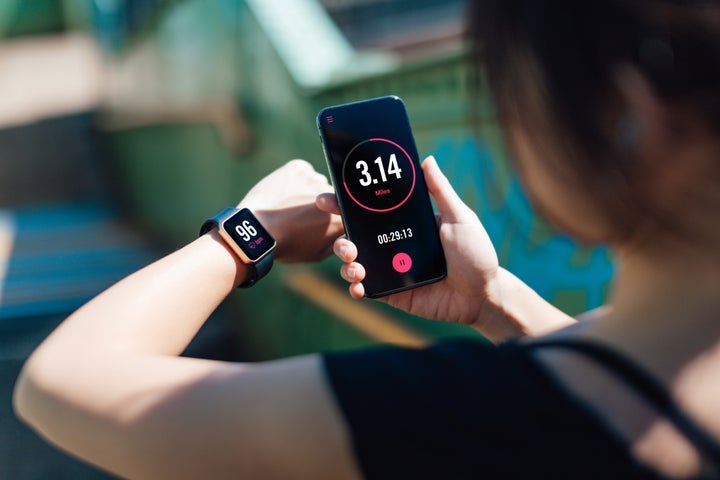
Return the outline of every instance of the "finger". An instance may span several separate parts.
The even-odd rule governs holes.
[[[353,298],[357,300],[361,299],[365,296],[365,292],[363,284],[358,282],[359,283],[354,283],[350,285],[349,289],[348,289],[351,296]]]
[[[365,272],[364,268],[361,264],[354,262],[343,265],[340,270],[341,277],[348,282],[355,283],[363,281],[365,277]]]
[[[423,163],[422,167],[429,192],[435,201],[443,222],[454,223],[461,223],[467,220],[469,215],[475,216],[474,214],[459,197],[446,177],[442,172],[433,156],[428,156]]]
[[[318,195],[315,200],[316,206],[321,210],[328,213],[339,215],[340,211],[337,199],[334,193],[330,192],[326,192]]]
[[[333,247],[333,251],[338,258],[342,261],[346,263],[350,263],[354,261],[357,257],[357,249],[355,245],[344,236],[341,236],[334,242]]]

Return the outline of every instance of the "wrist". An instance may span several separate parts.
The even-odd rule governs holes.
[[[204,255],[207,265],[211,265],[216,278],[228,286],[228,293],[246,280],[249,274],[249,269],[247,265],[241,261],[237,255],[220,235],[217,229],[214,229],[199,237],[193,244],[197,244],[199,248],[203,249]]]
[[[490,340],[495,343],[509,339],[522,337],[526,335],[522,323],[518,321],[517,312],[513,305],[512,300],[517,294],[517,286],[515,282],[517,278],[505,269],[498,267],[494,275],[486,281],[485,299],[480,309],[477,321],[474,327]]]
[[[497,273],[492,281],[488,282],[488,295],[483,313],[482,328],[487,331],[488,338],[495,342],[508,339],[529,336],[540,336],[576,323],[575,319],[566,314],[544,299],[520,279],[504,268],[498,268]]]

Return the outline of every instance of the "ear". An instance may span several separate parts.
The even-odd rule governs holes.
[[[673,134],[673,119],[669,108],[656,94],[650,83],[635,67],[627,65],[617,69],[614,76],[614,81],[624,109],[616,121],[615,130],[615,142],[618,150],[631,156],[638,156],[648,158],[658,158],[657,155],[665,155],[671,151],[671,143],[674,143]]]
[[[625,133],[615,135],[619,148],[623,148],[622,142],[634,136],[632,148],[625,152],[628,162],[625,167],[634,180],[631,186],[636,192],[639,187],[646,211],[654,217],[661,229],[652,233],[659,239],[657,234],[674,230],[674,234],[693,232],[703,232],[707,239],[720,237],[720,225],[717,220],[719,170],[717,160],[720,149],[720,141],[714,127],[700,114],[698,106],[676,101],[669,101],[659,96],[649,81],[634,67],[628,66],[617,70],[615,77],[615,82],[624,113],[620,114],[615,121],[616,128]],[[627,135],[627,128],[623,126],[623,116],[630,118],[637,124],[635,134]]]

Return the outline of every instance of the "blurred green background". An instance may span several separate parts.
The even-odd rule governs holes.
[[[92,478],[103,475],[65,460],[41,446],[13,420],[8,399],[17,370],[30,350],[67,314],[122,276],[193,239],[201,222],[224,206],[235,204],[260,177],[292,158],[305,158],[323,172],[327,171],[313,118],[324,106],[389,94],[400,95],[407,105],[421,156],[434,154],[455,187],[483,221],[497,249],[501,263],[558,306],[574,314],[603,303],[613,268],[606,249],[583,247],[549,227],[532,210],[507,157],[488,94],[482,84],[474,91],[464,36],[466,0],[3,0],[0,4],[0,353],[4,383],[0,427],[1,478]],[[256,360],[384,342],[419,345],[443,336],[476,334],[460,326],[423,321],[371,301],[351,302],[338,275],[338,262],[331,258],[318,265],[276,266],[271,274],[252,290],[232,293],[187,354],[217,358]]]

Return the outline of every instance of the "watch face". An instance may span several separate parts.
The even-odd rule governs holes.
[[[230,236],[251,262],[256,262],[272,249],[275,245],[275,241],[273,238],[248,209],[242,209],[224,222],[223,227],[226,233]]]

